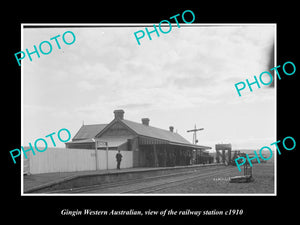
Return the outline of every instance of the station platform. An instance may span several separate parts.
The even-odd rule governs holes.
[[[139,167],[133,168],[124,168],[119,170],[115,169],[92,171],[63,172],[57,173],[49,173],[39,174],[23,175],[23,190],[24,194],[29,193],[41,193],[45,192],[49,190],[55,190],[71,188],[93,185],[101,183],[106,183],[123,180],[143,178],[143,177],[151,175],[160,175],[194,169],[200,169],[204,167],[223,165],[214,163],[212,164],[201,164],[184,166],[166,167],[151,167],[143,168]]]

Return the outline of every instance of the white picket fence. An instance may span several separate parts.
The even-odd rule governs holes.
[[[49,148],[44,152],[34,152],[37,154],[33,155],[32,152],[27,152],[28,160],[24,165],[24,171],[28,171],[32,174],[46,173],[59,172],[64,172],[87,171],[96,170],[96,163],[95,150],[80,149],[60,148]],[[133,167],[133,156],[132,151],[120,151],[123,157],[121,163],[121,168],[129,168]],[[98,154],[98,169],[103,170],[107,169],[107,159],[105,150],[97,150]],[[117,164],[115,156],[118,152],[115,150],[108,150],[108,169],[115,169]],[[26,160],[24,156],[22,160]]]

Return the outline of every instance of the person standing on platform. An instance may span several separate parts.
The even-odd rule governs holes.
[[[118,153],[116,155],[117,165],[117,169],[120,169],[120,166],[122,158],[123,157],[121,153],[120,154],[120,150],[118,150]]]

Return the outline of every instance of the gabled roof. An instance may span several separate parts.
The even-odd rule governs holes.
[[[168,142],[169,144],[178,145],[199,149],[211,149],[211,147],[196,145],[192,144],[180,135],[171,131],[158,128],[127,120],[123,119],[123,120],[119,119],[115,119],[108,124],[105,124],[83,125],[79,130],[72,140],[73,143],[78,143],[93,142],[92,138],[94,138],[97,136],[101,138],[101,136],[109,127],[117,122],[121,122],[137,135],[142,136],[147,138],[151,138],[163,140]],[[122,137],[115,137],[114,140],[120,138]],[[124,141],[123,139],[120,141]]]
[[[93,124],[91,125],[82,125],[82,126],[76,134],[72,140],[74,141],[77,140],[82,140],[89,139],[93,138],[104,129],[107,125],[108,124]]]
[[[190,144],[190,142],[188,141],[180,135],[171,131],[158,128],[150,126],[135,122],[127,120],[121,120],[121,121],[139,135],[155,138],[160,139],[166,140],[170,142],[173,142],[186,144]]]
[[[171,132],[171,131],[146,125],[139,123],[127,120],[119,120],[121,121],[136,133],[139,135],[148,137],[160,139],[168,141],[169,144],[183,146],[198,149],[211,149],[211,147],[205,146],[196,145],[192,144],[180,135],[177,133]]]

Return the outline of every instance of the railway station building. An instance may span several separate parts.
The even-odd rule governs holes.
[[[140,123],[124,119],[124,110],[115,110],[113,120],[107,124],[102,124],[82,125],[71,141],[66,143],[66,148],[77,149],[96,150],[111,150],[132,151],[133,163],[133,167],[162,167],[209,163],[213,163],[213,157],[209,155],[208,151],[211,147],[192,144],[180,135],[174,131],[174,127],[170,126],[168,130],[150,126],[150,118],[142,118]]]

